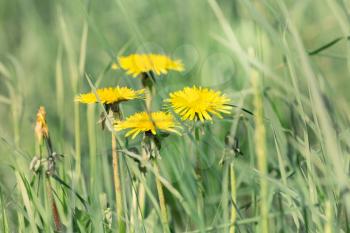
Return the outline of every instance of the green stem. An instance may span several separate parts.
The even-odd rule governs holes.
[[[232,200],[231,209],[231,218],[230,233],[234,233],[235,231],[235,224],[237,216],[236,207],[235,208],[236,202],[236,177],[234,169],[234,162],[231,162],[230,165],[230,174],[231,192],[231,202]]]
[[[89,105],[87,109],[87,120],[88,138],[89,146],[90,166],[90,170],[91,174],[90,183],[91,187],[95,187],[96,181],[96,169],[97,165],[96,154],[96,144],[95,115],[95,106],[93,105]],[[98,190],[92,189],[94,190],[94,192]]]
[[[326,222],[324,226],[324,233],[332,233],[333,231],[332,227],[333,225],[333,216],[331,203],[328,199],[325,203],[325,210]]]
[[[154,85],[152,77],[150,73],[142,73],[141,76],[141,81],[142,85],[145,90],[145,98],[146,110],[149,112],[151,112],[152,108],[152,102],[154,93],[154,89],[153,85]]]
[[[75,135],[75,143],[76,161],[76,169],[75,167],[77,177],[79,178],[81,173],[81,154],[80,135],[80,115],[79,104],[80,103],[76,102],[74,104],[74,117]]]
[[[201,170],[201,166],[200,149],[200,136],[199,127],[197,126],[195,126],[195,130],[196,148],[197,146],[196,153],[196,161],[195,170],[197,182],[197,202],[198,214],[199,212],[202,217],[204,201],[203,194],[203,182]]]
[[[123,220],[123,208],[122,197],[121,184],[119,174],[118,156],[116,139],[113,133],[112,134],[112,151],[113,169],[114,181],[115,195],[116,201],[117,215],[117,219],[119,231],[117,232],[122,233],[124,233],[126,229],[125,228],[125,223]]]
[[[148,112],[151,112],[152,106],[152,92],[151,88],[147,88],[146,86],[145,94],[145,98],[146,108]]]
[[[138,212],[138,216],[139,220],[142,220],[142,216],[144,215],[145,203],[145,198],[146,194],[144,184],[143,186],[142,182],[139,182],[138,189],[138,196],[139,208],[140,210],[136,212]],[[141,176],[144,176],[142,173]]]
[[[223,223],[227,223],[230,221],[229,218],[229,207],[230,203],[229,190],[229,175],[230,177],[229,164],[225,162],[223,164],[224,173],[223,171],[222,184],[222,217]],[[223,232],[229,232],[229,226],[226,226],[228,227],[224,229]]]
[[[152,81],[147,73],[143,73],[142,75],[141,73],[141,81],[142,85],[145,90],[145,98],[146,112],[151,113],[152,108],[153,94],[154,94]],[[142,182],[140,182],[138,188],[138,198],[140,211],[138,211],[138,218],[141,220],[144,213],[146,195],[145,188]],[[144,148],[142,148],[142,161],[146,161],[148,159],[148,155]]]
[[[161,219],[163,227],[164,232],[170,233],[169,227],[168,220],[167,212],[165,199],[162,185],[160,180],[159,177],[160,172],[159,171],[159,167],[157,162],[156,159],[153,162],[154,169],[156,174],[156,183],[158,194],[159,201],[161,214]]]
[[[267,173],[267,167],[266,144],[266,131],[264,123],[263,102],[262,97],[260,91],[260,80],[257,72],[253,70],[252,78],[255,94],[254,98],[255,116],[255,134],[256,152],[258,165],[258,169],[260,174],[260,207],[261,217],[260,228],[260,232],[265,233],[269,233],[268,222],[268,185],[266,177]]]
[[[132,194],[132,208],[130,212],[130,232],[135,232],[135,223],[136,225],[135,217],[137,214],[137,200],[136,189],[135,191],[133,187],[137,187],[137,186],[136,182],[132,181],[133,182],[131,190]]]
[[[47,193],[48,199],[51,205],[52,213],[55,226],[55,230],[59,232],[61,230],[62,226],[59,215],[57,207],[54,199],[52,193],[52,189],[51,185],[50,178],[49,176],[46,177]]]

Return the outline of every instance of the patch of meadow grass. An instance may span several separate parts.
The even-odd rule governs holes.
[[[349,2],[323,0],[317,1],[221,1],[213,0],[173,1],[114,0],[110,1],[47,1],[0,0],[0,220],[0,232],[56,232],[52,202],[56,203],[63,232],[119,232],[154,232],[294,232],[350,232],[349,153],[350,140],[349,79]],[[74,96],[103,87],[119,85],[137,89],[142,87],[140,78],[132,78],[121,70],[111,69],[119,56],[150,52],[163,53],[182,60],[186,69],[182,72],[171,72],[156,78],[151,106],[142,100],[120,105],[124,116],[143,111],[169,110],[162,104],[171,92],[195,85],[208,87],[226,94],[234,106],[231,114],[195,125],[188,124],[176,117],[182,126],[181,136],[174,134],[162,138],[158,159],[143,163],[145,140],[140,136],[133,139],[124,137],[124,133],[112,132],[115,146],[111,142],[111,133],[99,127],[100,113],[107,114],[102,104],[84,106],[74,101]],[[53,151],[64,155],[57,160],[55,177],[31,171],[28,167],[35,156],[47,156],[46,149],[38,149],[34,134],[36,114],[39,106],[45,106]],[[117,148],[121,190],[115,197],[112,157],[112,148]],[[116,212],[116,197],[123,208],[124,212]],[[146,168],[147,173],[143,173],[140,164]]]

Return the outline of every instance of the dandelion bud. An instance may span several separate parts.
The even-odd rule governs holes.
[[[35,132],[38,142],[41,143],[43,139],[48,137],[48,127],[46,121],[46,112],[44,107],[42,106],[41,106],[38,111],[36,121]]]

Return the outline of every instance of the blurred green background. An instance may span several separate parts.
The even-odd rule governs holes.
[[[337,175],[332,174],[336,165],[326,159],[329,152],[327,142],[327,123],[335,132],[337,145],[340,149],[344,174],[348,174],[348,160],[349,76],[349,45],[346,37],[350,35],[349,30],[350,5],[348,1],[274,0],[253,1],[217,0],[162,1],[156,0],[47,1],[37,0],[0,0],[0,135],[2,139],[0,146],[0,185],[3,199],[2,206],[6,206],[10,228],[13,233],[19,220],[18,213],[24,213],[13,172],[17,170],[31,178],[28,166],[35,153],[34,125],[38,106],[46,106],[49,127],[55,150],[64,154],[64,159],[58,165],[60,174],[69,183],[74,180],[77,130],[80,134],[82,176],[76,189],[95,206],[88,214],[93,218],[100,214],[98,204],[100,194],[106,192],[112,207],[114,198],[111,176],[109,133],[101,130],[97,122],[101,109],[98,104],[94,107],[80,106],[79,127],[75,124],[74,95],[91,90],[85,75],[89,75],[94,84],[99,87],[120,84],[140,89],[140,80],[129,77],[120,70],[111,70],[110,65],[121,55],[150,52],[166,54],[184,61],[185,71],[181,73],[172,72],[157,79],[157,94],[153,108],[157,110],[163,107],[162,100],[167,98],[169,92],[191,85],[200,85],[218,90],[232,98],[232,103],[253,111],[249,66],[257,67],[263,79],[263,88],[266,119],[269,174],[273,180],[270,191],[270,212],[281,212],[281,207],[274,198],[274,194],[286,188],[285,211],[291,209],[293,218],[275,218],[274,232],[309,232],[315,232],[323,229],[324,214],[323,203],[334,192],[335,197],[331,198],[338,221],[333,227],[337,230],[345,230],[345,220],[340,205],[342,198],[338,196]],[[241,149],[244,154],[238,161],[238,206],[248,205],[239,217],[241,221],[247,219],[249,227],[242,227],[241,232],[258,232],[254,224],[249,223],[256,213],[255,202],[259,193],[255,170],[254,131],[253,117],[243,113],[220,120],[205,124],[201,147],[203,152],[206,201],[205,227],[226,224],[222,186],[225,172],[223,167],[218,164],[225,146],[224,139],[234,121],[241,118],[236,135],[239,139]],[[195,214],[196,209],[192,204],[196,191],[190,158],[195,146],[186,133],[183,137],[173,136],[164,139],[162,151],[162,173],[181,194]],[[167,190],[166,197],[169,202],[174,232],[198,229],[193,225],[186,223],[188,216],[176,198]],[[310,181],[305,171],[306,158],[310,154],[315,157],[310,161],[319,169],[311,172],[313,185],[317,188],[317,201],[313,203],[307,190]],[[340,38],[334,45],[312,56],[306,55],[309,67],[305,66],[295,34],[290,28],[290,21],[304,45],[304,55]],[[285,162],[289,183],[281,185],[279,153]],[[143,103],[137,102],[122,107],[126,115],[143,110]],[[258,58],[250,60],[248,54],[248,48],[253,49]],[[130,147],[138,147],[141,138],[129,141]],[[317,92],[322,96],[322,106],[314,99]],[[130,182],[129,173],[124,169],[125,183]],[[303,202],[314,206],[309,210],[304,210]],[[148,202],[146,215],[151,213],[152,204]],[[308,67],[314,76],[314,81],[308,77]],[[309,228],[305,227],[305,218],[309,221]],[[330,179],[323,179],[328,172]],[[285,226],[284,221],[291,225]]]

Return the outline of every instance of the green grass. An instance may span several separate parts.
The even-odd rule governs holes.
[[[55,232],[50,199],[47,195],[47,177],[43,174],[35,174],[28,168],[34,156],[39,156],[34,134],[36,114],[39,107],[45,105],[53,150],[65,156],[57,161],[56,178],[49,179],[64,232],[118,232],[118,228],[113,179],[111,136],[107,129],[103,131],[97,122],[103,109],[99,104],[92,106],[79,105],[73,101],[76,94],[111,85],[125,85],[135,88],[141,88],[140,80],[131,78],[120,70],[111,70],[110,66],[119,55],[146,52],[164,53],[183,60],[185,72],[173,72],[157,78],[153,110],[163,109],[162,102],[170,92],[194,85],[210,87],[228,95],[236,107],[231,115],[204,124],[196,135],[190,127],[184,127],[182,136],[172,135],[163,139],[160,151],[159,170],[150,163],[146,163],[147,173],[141,174],[137,162],[141,154],[141,137],[127,140],[118,133],[120,173],[126,232],[163,232],[167,227],[172,232],[258,232],[292,233],[297,232],[350,232],[350,195],[349,191],[350,135],[349,79],[350,61],[349,39],[350,33],[349,2],[328,0],[310,1],[249,0],[243,1],[217,0],[168,1],[150,0],[72,1],[0,0],[0,232]],[[146,109],[142,100],[122,105],[124,116]],[[159,204],[156,179],[161,182],[166,203],[168,222],[162,219],[164,209]],[[196,170],[196,158],[200,159],[200,185]],[[144,200],[140,193],[139,186],[144,187]],[[201,186],[203,200],[198,200]],[[259,79],[254,87],[254,76]],[[238,155],[237,147],[243,155]]]

